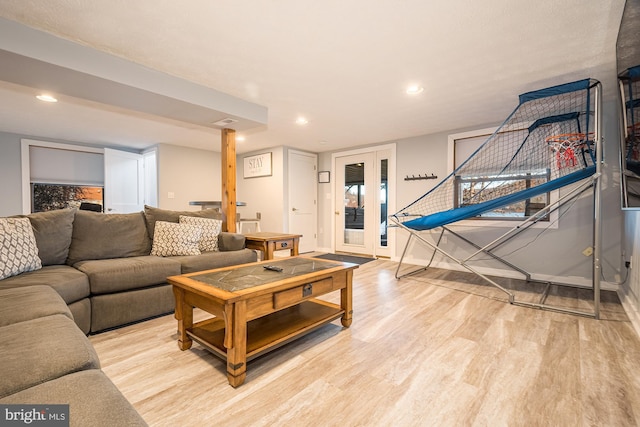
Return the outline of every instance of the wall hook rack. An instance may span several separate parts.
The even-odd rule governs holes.
[[[418,176],[412,175],[411,176],[407,175],[404,179],[405,181],[420,180],[437,179],[438,177],[432,173],[433,174],[429,175],[425,174],[424,176],[420,174]]]

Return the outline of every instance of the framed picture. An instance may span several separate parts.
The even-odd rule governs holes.
[[[330,181],[330,171],[319,171],[318,174],[318,182],[321,183],[329,183]]]
[[[244,159],[243,178],[250,178],[266,176],[272,176],[272,152],[265,153],[246,157]]]

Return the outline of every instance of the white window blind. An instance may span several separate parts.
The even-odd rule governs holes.
[[[91,185],[104,186],[104,163],[103,154],[31,145],[29,150],[30,182],[35,183],[64,184]]]

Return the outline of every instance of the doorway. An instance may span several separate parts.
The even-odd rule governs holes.
[[[372,150],[359,150],[355,152],[334,154],[334,169],[336,177],[334,191],[335,198],[334,245],[336,251],[365,255],[391,257],[392,239],[388,225],[387,216],[395,207],[391,196],[395,188],[395,145],[378,147]]]

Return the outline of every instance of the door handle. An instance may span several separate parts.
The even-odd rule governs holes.
[[[339,215],[341,213],[339,211],[335,211],[335,215]]]
[[[294,207],[292,209],[293,212],[298,211],[298,209]]]

